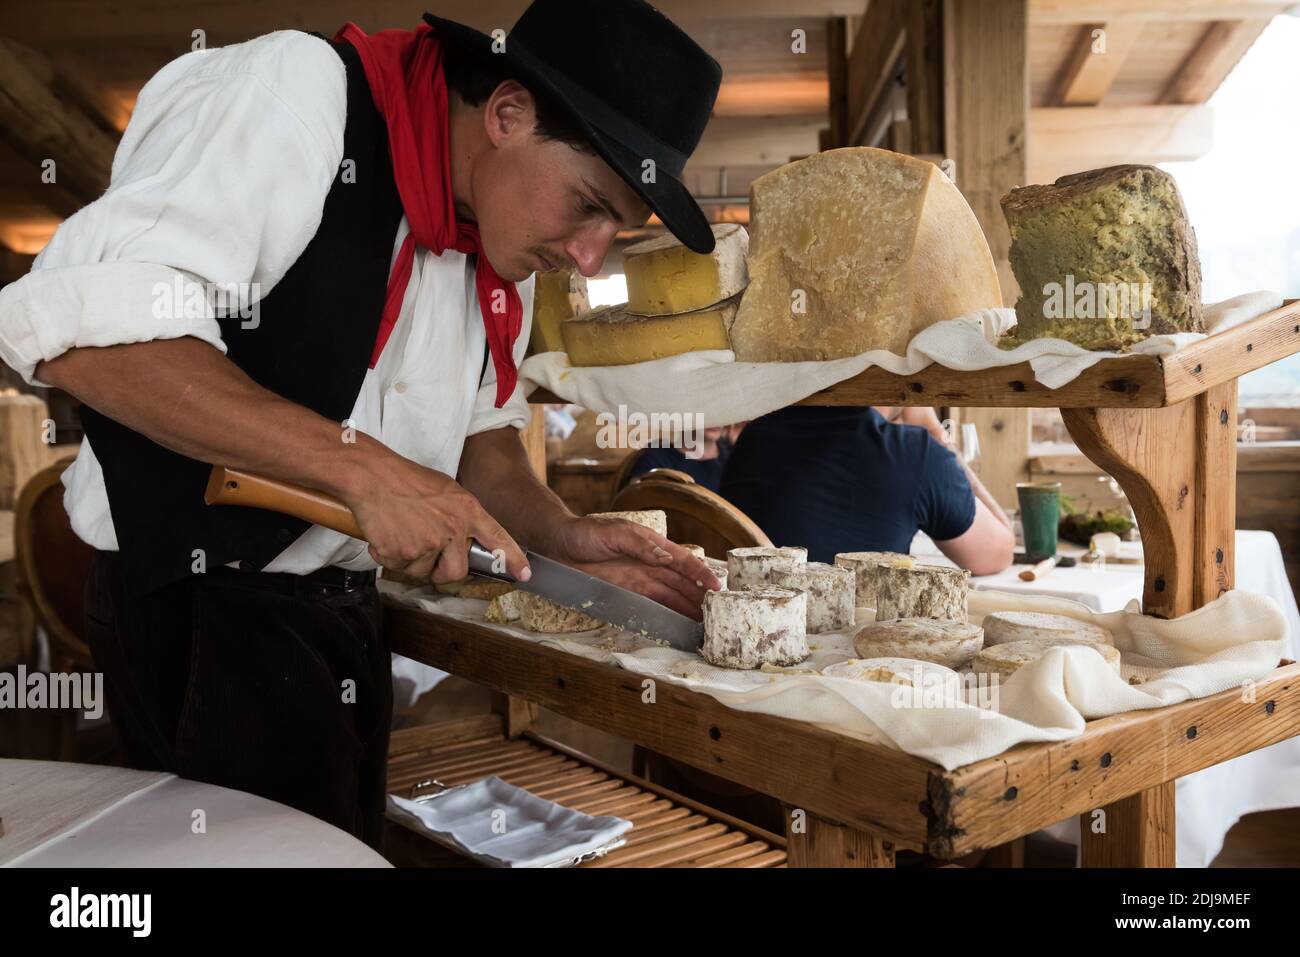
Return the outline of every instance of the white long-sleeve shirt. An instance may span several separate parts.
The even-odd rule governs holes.
[[[71,349],[192,336],[226,351],[211,308],[194,311],[155,308],[160,290],[183,283],[244,284],[266,297],[304,250],[320,224],[324,204],[343,157],[347,77],[341,60],[325,40],[286,30],[228,47],[190,53],[168,64],[145,85],[116,153],[108,192],[63,223],[26,277],[0,290],[0,358],[35,385],[34,367]],[[495,409],[496,378],[491,362],[480,386],[485,336],[471,259],[450,249],[438,257],[419,249],[395,327],[375,367],[367,371],[348,423],[416,462],[455,476],[466,437],[503,426],[525,427],[530,413],[521,386],[501,409]],[[100,550],[118,549],[100,464],[86,441],[76,460],[64,474],[65,506],[78,536]],[[280,554],[266,570],[304,573],[332,564],[360,570],[374,568],[364,543],[316,525]],[[534,279],[517,284],[526,320],[513,354],[520,364],[529,338]],[[394,257],[409,228],[404,218],[393,240]]]

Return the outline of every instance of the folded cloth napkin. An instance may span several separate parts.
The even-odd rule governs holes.
[[[566,352],[535,354],[520,369],[527,388],[542,387],[559,397],[587,409],[615,414],[622,408],[627,414],[688,416],[685,423],[707,428],[748,420],[785,407],[876,365],[898,375],[911,375],[934,363],[953,370],[977,370],[1028,362],[1036,380],[1049,388],[1061,388],[1095,363],[1123,354],[1167,355],[1206,336],[1196,333],[1154,336],[1134,345],[1129,353],[1093,352],[1061,339],[1035,339],[1009,351],[997,347],[998,338],[1016,324],[1012,308],[983,309],[925,328],[910,341],[905,357],[881,349],[856,356],[820,362],[740,363],[730,350],[698,351],[646,362],[610,367],[570,367]],[[1283,301],[1277,293],[1260,291],[1206,307],[1206,327],[1215,333],[1279,307]]]
[[[624,834],[633,827],[632,822],[615,817],[593,817],[538,797],[493,775],[470,784],[451,788],[430,798],[414,800],[388,795],[388,816],[410,824],[432,838],[492,867],[539,868],[570,866],[590,856],[599,856],[625,843]]]

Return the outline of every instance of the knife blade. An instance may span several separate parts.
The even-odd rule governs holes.
[[[660,640],[679,650],[696,651],[704,641],[702,624],[634,591],[627,590],[531,551],[524,552],[533,574],[528,582],[519,582],[506,572],[495,556],[476,542],[469,543],[469,569],[475,575],[507,582],[562,606],[654,640]],[[214,466],[204,497],[207,504],[247,506],[281,512],[330,528],[355,538],[362,538],[360,526],[346,505],[325,494],[254,474]]]

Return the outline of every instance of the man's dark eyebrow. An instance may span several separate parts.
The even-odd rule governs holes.
[[[587,187],[598,202],[615,221],[625,227],[629,225],[607,197],[584,177],[582,181]]]

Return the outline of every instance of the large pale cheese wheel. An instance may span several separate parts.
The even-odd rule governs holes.
[[[591,630],[602,626],[603,622],[535,595],[520,593],[527,596],[519,601],[521,625],[530,630],[547,633],[562,633]],[[587,517],[617,519],[624,520],[650,529],[666,537],[666,513],[661,510],[644,510],[595,513]]]
[[[730,549],[726,555],[729,573],[729,587],[733,589],[771,584],[773,571],[779,568],[790,569],[797,565],[805,563],[807,558],[807,548],[789,545],[788,547],[746,547]]]
[[[877,565],[889,563],[909,557],[905,554],[893,552],[866,552],[838,553],[834,560],[835,564],[854,570],[856,585],[856,597],[855,602],[858,607],[876,608],[876,600],[872,579],[867,570]]]
[[[1121,670],[1121,654],[1113,645],[1067,639],[1049,639],[1034,641],[1019,641],[985,647],[972,661],[972,670],[977,673],[990,674],[1008,677],[1024,666],[1044,656],[1053,647],[1074,646],[1088,648],[1101,655],[1118,675]]]
[[[852,659],[822,668],[821,674],[828,677],[899,684],[916,687],[918,676],[921,683],[928,683],[937,679],[953,682],[955,688],[961,679],[957,672],[945,666],[928,661],[896,657],[875,657],[862,659]]]
[[[909,557],[871,566],[866,569],[870,590],[874,595],[877,620],[908,618],[926,618],[964,622],[968,620],[967,599],[969,571],[951,566],[925,563]]]
[[[1030,612],[1006,611],[991,613],[985,616],[982,623],[985,634],[985,644],[989,646],[1017,641],[1067,639],[1082,642],[1092,642],[1114,645],[1113,638],[1109,631],[1097,625],[1060,615]]]
[[[855,579],[852,571],[843,567],[817,562],[803,562],[790,567],[774,567],[770,574],[772,584],[804,591],[807,596],[807,633],[819,633],[842,631],[853,626],[855,610]]]
[[[534,354],[564,350],[561,328],[562,323],[583,316],[590,310],[586,278],[573,269],[561,269],[536,274],[530,340],[530,352]]]
[[[945,621],[917,618],[873,622],[866,625],[857,632],[854,638],[854,647],[857,654],[865,658],[880,657],[910,658],[937,663],[952,668],[962,667],[970,662],[983,647],[983,633],[980,627],[969,622]]]
[[[705,660],[716,666],[739,669],[756,669],[763,665],[792,666],[807,658],[809,653],[806,637],[806,594],[792,589],[769,586],[758,588],[745,588],[735,591],[708,591],[703,602],[704,641],[699,652]]]
[[[905,155],[872,148],[844,148],[819,153],[761,176],[750,185],[751,236],[748,286],[731,329],[731,342],[738,361],[793,361],[834,359],[881,349],[903,355],[912,337],[928,326],[977,309],[1002,306],[1001,293],[992,255],[978,222],[959,190],[934,164]]]
[[[1010,263],[1021,290],[1014,337],[1018,342],[1041,337],[1062,338],[1089,349],[1120,350],[1151,335],[1204,331],[1201,297],[1201,275],[1196,238],[1172,175],[1153,166],[1123,165],[1067,175],[1050,185],[1033,185],[1013,190],[1000,201],[1011,234]]]
[[[646,316],[632,313],[620,305],[597,310],[582,318],[562,323],[561,332],[570,363],[574,367],[616,366],[644,362],[694,351],[730,349],[729,330],[736,314],[736,300],[732,299],[696,311],[664,316]]]
[[[742,292],[747,282],[746,257],[748,246],[748,233],[742,225],[732,223],[713,225],[715,248],[711,253],[701,254],[690,250],[670,234],[643,241],[627,248],[622,255],[628,295],[627,312],[655,316],[690,312],[711,306]]]

